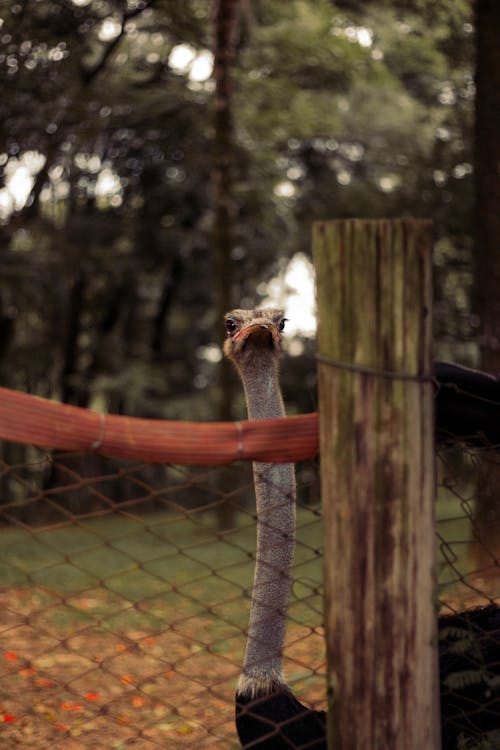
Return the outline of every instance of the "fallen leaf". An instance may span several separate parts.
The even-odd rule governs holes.
[[[165,722],[158,725],[158,728],[166,732],[170,732],[174,730],[174,724],[171,722]]]
[[[32,676],[36,673],[36,669],[32,668],[25,668],[20,670],[19,670],[18,674],[23,677],[28,677]]]
[[[193,727],[187,724],[183,724],[185,725],[181,725],[177,726],[175,730],[177,734],[182,735],[188,735],[192,733],[193,731]]]
[[[129,717],[125,716],[119,716],[116,718],[116,722],[120,724],[129,724],[131,723],[131,719]]]
[[[34,680],[34,685],[38,687],[51,687],[55,684],[50,680],[45,678],[38,678]]]
[[[62,723],[56,723],[54,726],[54,728],[58,731],[68,731],[70,730],[70,726]]]

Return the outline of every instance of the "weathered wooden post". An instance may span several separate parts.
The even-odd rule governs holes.
[[[436,750],[439,746],[439,705],[434,598],[434,504],[433,391],[431,377],[431,222],[416,220],[348,220],[314,224],[313,241],[317,279],[321,474],[325,521],[325,615],[329,678],[329,747],[335,750]]]

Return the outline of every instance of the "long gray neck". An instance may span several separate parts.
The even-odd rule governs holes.
[[[282,681],[282,654],[285,634],[286,620],[292,581],[292,570],[295,542],[295,477],[293,464],[274,464],[254,462],[253,469],[256,499],[257,527],[256,563],[243,672],[238,684],[238,692],[253,693],[259,689],[265,688],[277,681]],[[246,395],[248,416],[251,420],[284,416],[285,412],[278,381],[278,363],[270,354],[269,366],[263,369],[262,362],[248,365],[240,371]]]

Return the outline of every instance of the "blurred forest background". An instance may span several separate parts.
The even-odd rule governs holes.
[[[107,413],[192,421],[241,418],[246,414],[240,382],[221,354],[222,314],[233,307],[286,303],[288,319],[282,379],[289,414],[317,408],[310,238],[312,221],[351,217],[424,217],[434,220],[435,356],[500,373],[500,0],[0,0],[0,385]],[[59,743],[74,721],[63,706],[85,707],[85,723],[74,722],[76,748],[117,744],[130,732],[117,712],[130,710],[130,680],[158,695],[159,715],[147,701],[135,735],[142,749],[150,732],[180,731],[169,736],[176,746],[213,747],[216,736],[233,739],[234,676],[239,673],[255,536],[254,496],[249,463],[212,470],[121,462],[92,453],[67,455],[5,441],[0,447],[0,590],[3,614],[8,687],[2,709],[16,743],[30,748],[27,727],[42,748]],[[499,585],[485,583],[484,570],[498,576],[500,466],[497,453],[478,468],[475,456],[452,456],[440,471],[438,582],[456,597],[456,609],[473,590],[477,604],[493,600]],[[320,494],[316,463],[298,464],[297,560],[291,609],[292,643],[305,649],[289,667],[310,697],[323,698],[322,639]],[[153,634],[154,664],[142,649],[144,632]],[[155,677],[169,658],[169,687]],[[135,650],[117,655],[123,632]],[[84,698],[101,694],[93,715]],[[50,676],[51,694],[35,683]],[[86,656],[102,655],[98,668]],[[482,559],[471,565],[469,550]],[[209,675],[205,692],[199,675]]]
[[[500,310],[500,263],[494,250],[498,236],[499,10],[496,0],[336,0],[182,0],[3,0],[1,5],[0,190],[0,382],[5,386],[99,410],[149,417],[206,420],[244,415],[239,385],[221,363],[222,313],[231,307],[259,305],[288,283],[307,282],[311,223],[318,218],[422,216],[435,221],[435,355],[500,371],[497,332]],[[316,405],[313,331],[300,301],[290,316],[289,355],[283,370],[289,411],[312,411]],[[285,272],[291,260],[295,274]]]

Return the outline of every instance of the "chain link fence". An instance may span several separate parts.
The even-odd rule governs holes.
[[[88,451],[63,453],[7,441],[1,447],[0,482],[0,747],[33,750],[51,746],[72,750],[84,748],[239,748],[234,727],[234,689],[242,664],[254,565],[256,519],[250,461],[240,461],[224,467],[196,467],[108,458]],[[484,443],[473,447],[448,439],[438,449],[438,488],[436,533],[440,614],[455,613],[500,601],[500,527],[498,505],[500,454]],[[285,675],[296,696],[308,706],[325,709],[325,656],[322,626],[322,527],[317,459],[297,463],[297,546],[284,661]],[[447,686],[452,692],[499,671],[499,665],[480,664],[458,628],[456,650],[467,659]],[[500,748],[471,732],[457,750]],[[490,683],[490,708],[500,722],[498,675]],[[477,706],[470,706],[471,726]],[[497,633],[496,654],[500,653]]]
[[[255,540],[255,515],[250,464],[242,463],[219,469],[141,464],[86,454],[54,454],[31,447],[5,444],[1,475],[0,627],[2,747],[43,748],[50,744],[66,748],[238,747],[234,727],[234,686],[241,669],[253,573]],[[321,625],[321,521],[316,463],[310,462],[297,466],[299,498],[295,576],[289,619],[285,667],[296,692],[309,702],[324,703],[324,650]]]
[[[440,449],[438,456],[438,493],[436,535],[438,546],[438,582],[440,614],[449,615],[440,631],[440,664],[447,677],[441,679],[441,703],[446,706],[447,724],[444,730],[453,738],[451,750],[498,750],[500,746],[500,619],[497,608],[500,604],[500,505],[499,501],[500,455],[489,447],[469,449],[462,444]],[[475,616],[483,611],[480,622]]]

